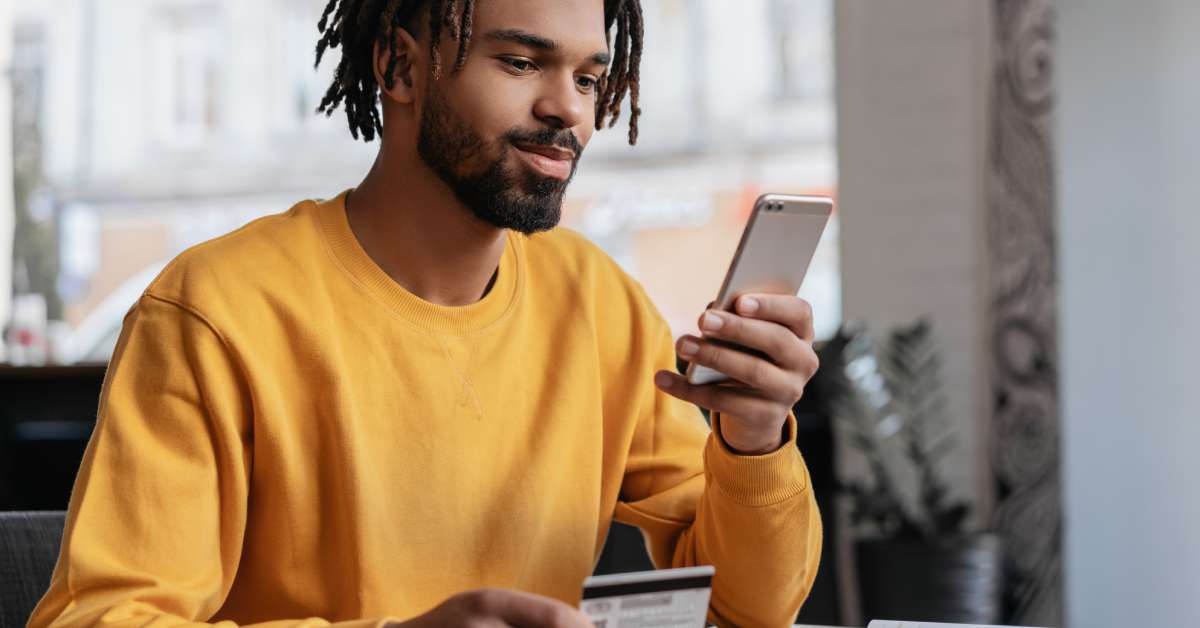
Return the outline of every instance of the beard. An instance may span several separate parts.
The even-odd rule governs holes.
[[[531,234],[550,230],[560,222],[562,203],[567,187],[573,178],[583,148],[569,129],[540,128],[536,130],[510,129],[494,142],[486,142],[435,89],[422,113],[417,148],[419,156],[451,189],[455,195],[477,218],[496,227]],[[517,143],[562,147],[574,151],[575,156],[570,175],[564,180],[543,176],[521,166],[509,167]]]

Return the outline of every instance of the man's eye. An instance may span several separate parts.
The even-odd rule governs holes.
[[[528,60],[517,58],[507,58],[507,57],[500,60],[515,71],[519,73],[525,73],[533,70],[534,66],[532,62]]]
[[[595,89],[597,85],[597,81],[595,78],[588,76],[577,77],[576,81],[579,88],[586,92],[589,92]]]

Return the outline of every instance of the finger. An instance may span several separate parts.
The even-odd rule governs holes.
[[[747,294],[739,297],[735,304],[735,311],[740,315],[753,318],[772,321],[791,329],[801,339],[810,342],[814,339],[813,311],[810,303],[796,296],[771,294]]]
[[[580,611],[556,599],[514,590],[500,589],[491,589],[481,592],[482,615],[498,617],[507,624],[524,628],[594,628],[592,622]]]
[[[788,370],[798,370],[804,356],[804,347],[806,343],[787,327],[771,321],[749,318],[725,312],[711,310],[704,313],[700,318],[699,325],[707,338],[719,338],[766,354],[777,364]]]
[[[747,421],[760,422],[776,421],[782,412],[786,412],[790,407],[784,409],[780,403],[763,397],[750,390],[716,384],[694,385],[688,383],[685,377],[666,371],[659,371],[655,378],[656,385],[666,393],[680,399],[725,415],[735,416]]]
[[[762,396],[779,401],[793,402],[802,391],[803,382],[798,382],[799,378],[791,374],[768,360],[731,347],[724,346],[692,336],[682,336],[677,344],[678,353],[693,363],[709,367],[726,375],[758,391]]]

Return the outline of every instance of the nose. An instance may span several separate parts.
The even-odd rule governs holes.
[[[585,112],[585,95],[578,90],[575,84],[575,79],[572,73],[566,71],[564,76],[556,76],[547,81],[547,85],[535,102],[533,113],[538,119],[548,125],[558,128],[572,128],[582,123]]]

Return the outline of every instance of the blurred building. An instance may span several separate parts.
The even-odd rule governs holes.
[[[49,234],[46,244],[19,249],[13,280],[17,291],[45,293],[51,317],[64,319],[70,342],[61,354],[66,360],[106,360],[125,312],[164,263],[186,247],[231,230],[257,216],[284,211],[299,199],[330,196],[356,184],[372,162],[376,147],[351,140],[340,112],[329,120],[313,113],[335,66],[336,55],[315,72],[311,65],[322,3],[315,0],[109,0],[23,0],[15,14],[14,82],[17,160],[34,166],[18,176],[18,233]],[[596,136],[569,196],[564,223],[590,235],[642,281],[677,333],[685,332],[718,287],[753,197],[761,191],[830,193],[835,185],[831,0],[751,0],[735,4],[685,0],[644,0],[647,24],[641,140],[635,150],[625,145],[623,126]],[[826,334],[840,321],[835,224],[805,285]]]
[[[0,123],[0,321],[7,321],[10,315],[12,263],[12,237],[15,214],[14,210],[12,148],[12,126]],[[13,9],[8,3],[0,7],[0,120],[11,120],[12,107],[10,74],[13,37],[7,35],[13,32]],[[0,363],[6,359],[5,343],[0,341]]]

